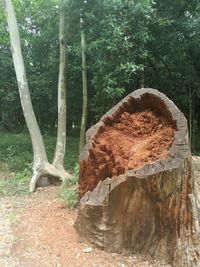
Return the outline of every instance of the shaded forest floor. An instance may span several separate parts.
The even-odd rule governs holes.
[[[62,201],[57,198],[57,192],[58,188],[54,187],[42,189],[31,195],[8,197],[1,197],[0,202],[0,267],[72,267],[76,266],[89,267],[125,267],[132,266],[137,267],[150,266],[154,267],[163,266],[170,266],[163,262],[153,261],[150,258],[133,255],[127,255],[112,253],[107,253],[91,246],[91,244],[79,240],[73,225],[76,218],[77,210],[71,211],[67,210]]]

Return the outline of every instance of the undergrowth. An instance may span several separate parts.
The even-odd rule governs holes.
[[[27,194],[29,191],[29,182],[32,172],[32,171],[31,167],[28,167],[26,168],[20,172],[17,173],[6,178],[0,179],[0,196],[11,196],[21,194]]]
[[[69,209],[73,209],[77,206],[78,200],[78,194],[76,190],[77,185],[78,181],[79,170],[79,166],[76,162],[74,169],[74,173],[72,177],[68,180],[65,181],[62,185],[59,190],[58,197],[64,201],[68,207]]]
[[[29,135],[24,133],[18,134],[4,133],[0,133],[0,196],[21,194],[28,193],[28,188],[30,179],[32,175],[32,162],[33,158],[31,141]],[[74,137],[68,137],[67,140],[65,163],[65,167],[70,171],[73,171],[74,166],[78,159],[78,138]],[[55,148],[56,141],[56,137],[52,136],[45,135],[44,138],[45,145],[50,163],[52,160]]]

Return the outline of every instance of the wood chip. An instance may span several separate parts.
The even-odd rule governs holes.
[[[92,252],[92,247],[88,247],[84,249],[83,248],[83,252],[88,253]]]

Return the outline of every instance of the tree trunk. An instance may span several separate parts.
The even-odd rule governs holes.
[[[81,39],[82,57],[82,81],[83,95],[82,116],[80,133],[79,150],[79,152],[81,152],[85,144],[86,129],[87,121],[87,70],[86,61],[86,57],[85,50],[86,52],[85,36],[84,23],[82,18],[80,19],[81,35]]]
[[[33,171],[33,176],[30,182],[30,192],[34,192],[38,179],[44,176],[48,176],[48,175],[61,178],[63,180],[71,176],[62,168],[57,168],[56,164],[52,165],[48,162],[45,148],[42,136],[34,113],[30,96],[29,88],[27,80],[25,68],[22,54],[20,40],[15,13],[12,4],[11,0],[4,0],[5,10],[7,18],[8,28],[10,35],[12,55],[17,79],[20,97],[23,112],[29,132],[31,137],[33,149],[34,158]],[[60,147],[65,147],[65,143],[66,133],[63,139],[59,142]],[[64,141],[64,146],[60,143]],[[56,151],[60,152],[58,148]],[[58,162],[55,160],[56,163]]]
[[[11,0],[4,0],[8,25],[8,29],[10,34],[11,44],[12,55],[17,79],[20,97],[22,109],[31,138],[33,147],[34,159],[34,169],[38,169],[42,164],[47,162],[47,158],[45,149],[42,137],[34,112],[30,96],[29,90],[24,63],[22,55],[20,40],[15,13],[12,4]]]
[[[200,246],[200,232],[199,219],[200,203],[199,194],[200,190],[197,178],[200,171],[200,164],[197,159],[192,161],[188,140],[187,122],[184,116],[174,104],[166,96],[154,89],[140,89],[129,95],[102,117],[100,121],[87,132],[87,143],[80,157],[80,166],[79,187],[81,200],[77,220],[75,226],[80,235],[105,250],[119,252],[125,250],[147,254],[163,259],[177,267],[185,267],[200,266],[199,256]]]
[[[145,87],[145,80],[144,67],[143,67],[141,75],[140,83],[140,87],[143,88]]]
[[[191,151],[193,147],[192,136],[193,122],[192,118],[193,119],[192,104],[192,95],[190,83],[189,81],[189,134],[191,149]]]
[[[60,48],[60,60],[59,71],[58,92],[58,121],[57,138],[56,149],[53,162],[54,165],[63,168],[63,162],[65,154],[66,142],[66,75],[65,71],[66,67],[66,48],[64,35],[65,27],[65,16],[63,11],[61,9],[60,14],[59,36]]]

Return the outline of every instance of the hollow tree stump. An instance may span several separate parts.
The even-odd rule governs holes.
[[[121,252],[125,250],[147,254],[157,257],[161,257],[177,267],[185,267],[200,266],[199,256],[200,252],[200,198],[199,194],[200,188],[199,174],[200,170],[200,161],[198,157],[192,159],[188,142],[187,122],[184,116],[171,100],[155,89],[139,89],[126,97],[102,117],[98,123],[87,131],[87,143],[80,157],[79,192],[81,197],[78,216],[75,226],[80,235],[105,250],[115,252]]]

